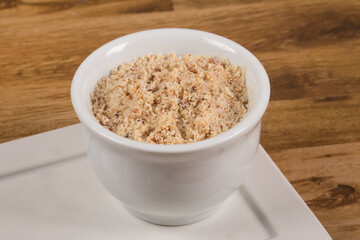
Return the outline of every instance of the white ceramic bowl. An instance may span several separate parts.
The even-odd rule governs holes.
[[[201,31],[185,29],[157,29],[127,35],[107,43],[88,56],[80,66],[74,76],[71,89],[71,97],[74,108],[83,126],[88,156],[98,177],[107,190],[114,196],[121,201],[128,210],[140,218],[150,222],[165,225],[178,225],[191,223],[202,219],[212,214],[242,183],[250,169],[259,144],[260,132],[260,121],[268,104],[270,92],[269,80],[266,71],[256,57],[247,50],[233,41],[217,35]],[[101,126],[96,120],[92,113],[90,96],[98,80],[105,76],[109,75],[110,71],[123,63],[151,53],[161,53],[165,55],[173,52],[179,56],[189,53],[210,56],[216,55],[227,58],[233,63],[247,67],[247,86],[249,90],[250,106],[247,115],[233,128],[215,137],[195,143],[176,145],[161,145],[142,143],[121,137]]]

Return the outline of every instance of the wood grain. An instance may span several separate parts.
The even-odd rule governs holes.
[[[73,16],[106,16],[110,14],[117,14],[138,13],[149,12],[168,11],[173,9],[173,3],[169,0],[123,0],[119,1],[115,0],[104,0],[100,1],[96,0],[82,0],[78,1],[68,0],[21,0],[23,1],[15,0],[6,0],[0,2],[0,8],[3,16],[7,18],[14,18],[34,16],[44,14],[52,14],[62,12],[66,12]]]
[[[147,29],[167,27],[181,27],[198,29],[216,33],[234,40],[252,51],[265,66],[271,81],[271,101],[262,123],[262,144],[321,221],[334,239],[356,239],[360,230],[359,198],[360,178],[359,154],[360,134],[360,67],[360,1],[318,0],[314,1],[232,0],[217,1],[173,0],[133,0],[129,1],[65,0],[8,0],[0,2],[0,97],[0,143],[76,123],[78,120],[71,106],[70,93],[71,80],[76,69],[86,56],[106,42],[129,33]]]
[[[334,239],[357,239],[360,235],[360,183],[359,179],[360,159],[360,142],[352,143],[323,146],[292,149],[283,150],[278,152],[271,152],[272,157],[288,179],[295,188],[301,195],[308,205],[315,213]]]

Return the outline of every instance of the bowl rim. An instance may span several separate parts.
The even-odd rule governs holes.
[[[74,109],[81,123],[93,133],[100,137],[107,142],[116,146],[149,153],[184,153],[200,151],[212,148],[216,146],[225,144],[232,140],[244,135],[257,126],[261,119],[267,107],[270,96],[270,85],[268,76],[265,69],[257,58],[248,50],[239,44],[231,40],[216,34],[198,30],[182,28],[160,28],[132,33],[113,40],[103,45],[91,53],[80,65],[74,75],[71,86],[71,98]],[[211,138],[192,143],[171,145],[145,143],[125,138],[114,133],[104,127],[96,121],[94,116],[90,114],[85,103],[82,98],[83,92],[84,81],[81,76],[87,71],[86,66],[96,57],[100,54],[106,54],[110,48],[119,44],[130,41],[135,38],[142,38],[149,34],[162,34],[166,33],[170,34],[173,32],[192,35],[199,34],[205,37],[209,37],[224,44],[229,45],[240,50],[242,54],[246,55],[255,66],[262,78],[256,80],[262,83],[255,106],[247,112],[246,117],[230,129]]]

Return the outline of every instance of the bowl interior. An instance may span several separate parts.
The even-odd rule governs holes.
[[[118,67],[121,64],[135,59],[144,55],[161,53],[165,55],[172,53],[179,55],[184,55],[189,53],[193,55],[217,56],[227,58],[232,64],[243,65],[247,67],[246,77],[250,103],[249,112],[240,123],[244,125],[243,127],[253,121],[259,121],[266,108],[269,97],[269,81],[266,72],[256,57],[247,50],[233,41],[217,35],[200,31],[184,29],[161,29],[157,30],[151,30],[128,35],[112,41],[104,45],[91,54],[81,65],[75,75],[72,86],[72,100],[76,111],[81,121],[93,125],[100,125],[95,119],[92,112],[90,95],[93,91],[98,81],[104,76],[108,76],[111,70]]]

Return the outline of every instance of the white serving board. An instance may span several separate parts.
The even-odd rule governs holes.
[[[33,239],[84,239],[88,240],[97,239],[122,239],[133,240],[144,239],[169,240],[200,239],[242,239],[261,240],[265,239],[302,240],[308,239],[321,240],[331,238],[324,228],[279,170],[261,146],[256,156],[255,165],[243,186],[227,200],[223,207],[212,216],[200,222],[185,226],[169,227],[154,225],[138,219],[127,212],[119,202],[106,192],[97,179],[87,161],[81,135],[81,126],[77,124],[72,126],[40,134],[6,143],[0,145],[0,239],[12,240]]]

